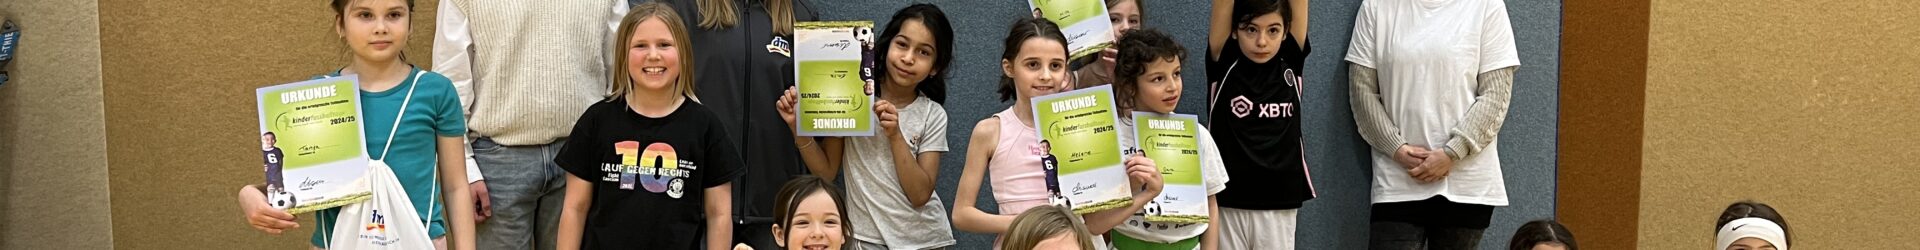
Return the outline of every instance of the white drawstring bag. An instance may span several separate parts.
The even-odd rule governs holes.
[[[415,211],[409,196],[393,170],[384,161],[391,147],[394,135],[391,131],[381,159],[370,160],[366,177],[350,185],[367,185],[371,191],[371,198],[363,202],[345,206],[335,219],[326,248],[332,250],[398,249],[408,250],[435,249],[425,220]],[[433,218],[438,209],[432,207],[438,199],[438,171],[433,171],[432,197],[429,201],[427,218]],[[417,81],[408,91],[400,112],[395,118],[394,133],[410,102],[414,90],[418,85]],[[416,80],[426,72],[415,75]]]

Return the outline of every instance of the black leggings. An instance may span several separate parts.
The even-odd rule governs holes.
[[[1377,203],[1372,206],[1370,249],[1416,250],[1425,249],[1475,249],[1490,221],[1494,206],[1451,202],[1439,195],[1425,200],[1388,203]]]

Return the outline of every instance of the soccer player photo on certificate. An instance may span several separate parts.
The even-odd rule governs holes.
[[[797,85],[796,134],[802,136],[871,136],[875,134],[876,115],[872,110],[874,91],[874,40],[871,21],[828,21],[824,22],[797,22],[794,26],[795,47],[794,56]]]
[[[1108,17],[1108,10],[1103,0],[1027,0],[1034,16],[1047,19],[1060,26],[1068,41],[1069,59],[1075,59],[1094,54],[1106,48],[1111,47],[1116,38],[1112,30],[1112,24]]]
[[[357,77],[347,76],[311,80],[256,89],[259,114],[260,139],[268,200],[273,207],[284,209],[289,213],[296,214],[344,205],[365,200],[370,197],[370,190],[363,181],[369,162],[365,147]]]
[[[1197,128],[1197,117],[1189,114],[1166,114],[1136,111],[1132,113],[1134,128],[1135,141],[1140,150],[1157,164],[1160,169],[1164,183],[1163,191],[1153,199],[1151,204],[1144,217],[1149,221],[1176,223],[1207,223],[1209,214],[1206,189],[1201,168],[1200,144],[1196,134]]]
[[[1048,155],[1042,167],[1053,167],[1058,173],[1049,177],[1057,178],[1057,186],[1049,187],[1065,198],[1063,202],[1077,214],[1083,214],[1132,205],[1131,193],[1124,163],[1124,155],[1116,125],[1118,121],[1111,85],[1103,85],[1088,88],[1033,98],[1035,123],[1042,143],[1047,145]]]

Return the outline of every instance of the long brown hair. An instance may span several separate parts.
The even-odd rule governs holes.
[[[739,23],[739,17],[734,0],[698,0],[698,8],[700,17],[699,26],[704,29],[714,29],[729,28]],[[792,36],[792,26],[794,22],[792,0],[766,0],[763,4],[771,20],[774,34],[781,36]]]
[[[607,102],[627,95],[633,91],[631,75],[627,68],[629,64],[627,52],[632,45],[630,39],[636,31],[638,24],[647,20],[657,19],[665,23],[673,37],[678,53],[680,73],[674,86],[676,92],[698,103],[699,101],[694,91],[694,67],[692,50],[694,49],[685,26],[680,16],[668,5],[656,2],[637,5],[621,21],[615,47],[613,49],[614,63],[609,71],[612,74],[608,83],[611,91],[608,95]]]
[[[1026,49],[1021,46],[1029,39],[1043,39],[1056,42],[1063,48],[1067,48],[1067,40],[1058,25],[1047,19],[1041,18],[1022,18],[1013,24],[1003,46],[1004,49],[1000,59],[1004,61],[1014,61],[1021,50]],[[1008,101],[1016,97],[1015,83],[1011,76],[1002,75],[998,90],[1001,101]]]
[[[938,7],[932,4],[918,3],[903,8],[895,12],[885,29],[876,37],[878,47],[874,49],[875,58],[893,58],[889,47],[907,21],[916,19],[932,36],[935,49],[931,75],[916,84],[914,89],[923,96],[937,103],[945,103],[947,90],[947,78],[952,59],[956,57],[953,53],[953,30],[944,12]],[[875,63],[873,72],[892,72],[888,63]],[[892,77],[883,77],[877,80],[890,84]]]

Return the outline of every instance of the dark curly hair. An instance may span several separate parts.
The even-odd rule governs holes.
[[[1114,81],[1115,103],[1120,109],[1134,110],[1136,96],[1139,88],[1138,77],[1145,73],[1149,65],[1153,62],[1163,60],[1171,60],[1177,63],[1185,59],[1185,48],[1169,36],[1155,29],[1131,29],[1115,44],[1119,51],[1114,64]]]

